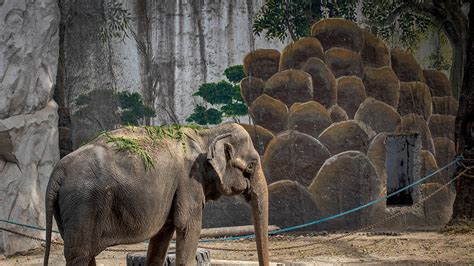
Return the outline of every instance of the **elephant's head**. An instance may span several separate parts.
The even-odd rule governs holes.
[[[213,175],[220,195],[233,195],[243,193],[252,208],[252,217],[255,229],[258,253],[260,265],[268,265],[268,239],[267,235],[268,231],[268,198],[267,185],[261,164],[259,155],[253,145],[251,138],[244,128],[236,124],[229,124],[210,130],[215,131],[212,138],[209,139],[207,155],[207,162],[214,173]]]

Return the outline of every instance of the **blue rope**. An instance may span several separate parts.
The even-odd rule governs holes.
[[[335,215],[299,225],[280,229],[267,233],[271,235],[291,231],[335,219],[342,216],[355,212],[368,207],[395,195],[399,193],[417,185],[438,173],[446,169],[452,165],[458,163],[463,160],[462,156],[457,157],[457,158],[438,170],[434,171],[422,178],[416,181],[409,185],[387,195],[355,208],[340,213]],[[223,238],[209,239],[201,240],[201,242],[209,242],[237,240],[250,238],[255,237],[255,234],[250,234],[248,235]]]
[[[291,231],[335,219],[342,216],[355,212],[368,207],[382,201],[399,193],[415,186],[423,182],[429,178],[455,164],[459,164],[460,161],[464,160],[463,156],[458,156],[457,158],[441,168],[437,170],[430,173],[424,177],[416,181],[411,184],[400,189],[385,196],[372,201],[368,203],[352,209],[339,213],[335,215],[317,220],[303,224],[298,225],[280,229],[267,233],[271,235]],[[245,239],[251,238],[255,237],[255,234],[250,234],[248,235],[231,237],[227,237],[212,239],[208,239],[200,240],[201,244],[202,243],[221,241],[227,241]],[[44,231],[47,229],[42,228],[31,225],[24,224],[8,220],[0,219],[0,222],[16,225],[32,229]],[[51,232],[58,233],[60,232],[54,230]]]

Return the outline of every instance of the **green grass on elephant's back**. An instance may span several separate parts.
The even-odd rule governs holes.
[[[184,129],[189,128],[195,130],[207,129],[202,126],[192,124],[188,125],[170,124],[172,125],[154,126],[145,126],[141,127],[131,126],[126,126],[122,128],[129,131],[134,132],[138,129],[144,129],[146,132],[146,136],[122,135],[114,135],[109,132],[103,132],[98,136],[105,136],[106,140],[106,143],[112,143],[114,146],[117,152],[127,152],[138,155],[142,158],[146,170],[154,168],[154,161],[145,148],[151,146],[147,144],[153,144],[160,143],[167,139],[179,141],[182,146],[184,151],[186,151],[186,134],[184,133]]]

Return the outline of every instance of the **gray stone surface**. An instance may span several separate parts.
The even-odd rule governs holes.
[[[363,29],[364,39],[364,47],[361,53],[362,61],[365,67],[377,67],[390,66],[390,54],[387,46],[384,41],[379,38],[374,34],[367,29]]]
[[[315,138],[303,133],[297,131],[289,130],[278,134],[268,145],[263,158],[263,166],[268,184],[282,180],[290,180],[295,181],[304,186],[309,185],[317,172],[326,159],[328,159],[331,155],[327,148],[319,141]]]
[[[378,198],[383,188],[382,181],[378,179],[374,168],[368,157],[364,153],[357,151],[348,151],[334,155],[325,162],[310,185],[309,190],[318,208],[321,212],[322,217],[328,217],[351,209],[367,203],[372,200]],[[383,204],[379,204],[362,210],[356,213],[335,219],[324,224],[326,228],[335,230],[355,228],[374,221],[370,214],[375,208],[379,208]]]
[[[0,218],[43,227],[45,224],[44,197],[49,177],[55,164],[59,159],[58,138],[57,121],[58,123],[57,106],[54,101],[50,101],[44,108],[31,114],[23,114],[10,117],[0,121]],[[18,252],[40,247],[40,243],[2,231],[0,235],[0,245],[7,255]],[[43,232],[19,227],[1,224],[10,229],[38,237],[44,237]],[[5,143],[9,144],[6,150]]]
[[[349,76],[353,75],[362,78],[364,74],[364,70],[360,53],[351,50],[335,47],[330,49],[325,52],[326,63],[336,78],[343,76]]]
[[[406,115],[412,113],[418,114],[423,116],[426,121],[428,121],[432,114],[432,101],[431,94],[429,88],[425,83],[419,82],[400,82],[400,98],[398,107],[398,111],[401,116]]]
[[[333,122],[339,122],[349,120],[349,118],[345,110],[337,104],[335,104],[328,109],[328,111]]]
[[[363,122],[372,128],[376,133],[385,132],[394,132],[401,119],[400,115],[397,112],[393,107],[383,102],[376,100],[370,97],[361,103],[354,117],[355,120],[359,120]]]
[[[59,159],[58,138],[58,123],[57,106],[54,101],[50,101],[56,77],[58,58],[58,33],[60,17],[57,1],[53,0],[35,1],[17,0],[13,1],[0,1],[0,218],[44,227],[44,195],[52,168]],[[7,255],[40,247],[40,243],[2,231],[0,231],[0,247]],[[43,237],[43,233],[11,225],[1,224],[10,229],[38,237]]]
[[[448,96],[444,97],[432,97],[433,114],[450,115],[456,116],[457,114],[459,105],[457,100],[453,97],[451,96]]]
[[[399,80],[405,82],[419,81],[424,82],[423,72],[419,64],[416,60],[414,56],[411,52],[397,48],[393,48],[390,50],[391,58],[391,66],[396,74]]]
[[[271,97],[266,94],[262,94],[253,102],[248,111],[250,115],[255,123],[274,133],[278,133],[282,131],[286,130],[287,126],[288,112],[288,107],[282,102]]]
[[[382,101],[396,108],[398,107],[400,90],[399,81],[393,70],[389,67],[385,67],[377,68],[367,67],[365,70],[365,74],[363,80],[367,96],[372,97],[380,101]]]
[[[338,18],[330,18],[328,19],[321,20],[312,25],[311,31],[311,35],[319,39],[323,46],[324,50],[327,50],[334,47],[339,47],[352,50],[352,51],[359,52],[363,49],[364,43],[363,35],[362,31],[355,23],[351,21]]]
[[[303,224],[317,219],[321,216],[316,204],[312,199],[311,196],[306,188],[297,182],[288,180],[282,180],[268,185],[269,201],[269,224],[278,226],[282,228]],[[319,226],[311,226],[300,229],[299,231],[306,231],[317,230]]]
[[[358,120],[349,120],[345,121],[334,123],[320,134],[318,138],[328,149],[332,154],[337,154],[344,151],[353,150],[362,151],[360,152],[366,153],[370,143],[370,141],[376,134],[371,128],[364,123]]]
[[[49,99],[52,86],[55,81],[58,58],[58,39],[59,9],[55,0],[34,1],[16,0],[14,1],[0,1],[0,8],[0,119],[21,114],[32,113],[45,107]]]
[[[297,102],[305,102],[313,100],[313,88],[311,76],[307,73],[303,71],[294,69],[289,69],[277,73],[270,78],[265,83],[264,93],[274,98],[283,102],[289,107]]]
[[[421,115],[413,114],[414,113],[402,116],[400,123],[397,127],[396,130],[397,133],[406,133],[415,132],[419,133],[422,143],[422,148],[429,151],[434,154],[436,154],[434,146],[433,141],[432,135],[428,126],[426,122]]]
[[[123,7],[131,13],[130,30],[126,31],[130,37],[123,40],[116,38],[108,43],[102,43],[97,34],[103,22],[104,8],[103,1],[87,0],[82,1],[66,0],[60,2],[64,7],[61,12],[67,23],[65,34],[65,72],[66,101],[72,113],[76,112],[75,100],[78,96],[91,90],[102,89],[112,89],[138,92],[147,98],[147,102],[157,110],[157,116],[151,121],[155,124],[172,123],[176,120],[183,122],[193,111],[196,104],[203,104],[202,98],[191,96],[201,84],[218,81],[224,78],[223,72],[229,66],[242,64],[246,54],[261,48],[272,48],[280,51],[288,42],[270,41],[263,37],[256,37],[252,32],[252,18],[265,0],[247,1],[178,1],[174,0],[156,1],[145,1],[145,10],[140,8],[141,1],[123,0]],[[148,38],[150,51],[147,55],[141,52],[131,30],[146,43]],[[89,128],[94,133],[103,129],[96,123]],[[152,70],[147,74],[146,61],[151,62]],[[155,82],[155,88],[148,85],[148,76]],[[74,136],[74,126],[78,120],[72,120]]]
[[[304,37],[299,39],[295,42],[288,45],[283,49],[280,59],[279,68],[279,72],[288,69],[301,69],[304,64],[308,59],[312,57],[316,57],[324,60],[324,53],[321,44],[318,39],[311,37]]]
[[[316,57],[314,57],[307,60],[303,66],[302,70],[310,74],[312,78],[313,90],[313,100],[319,102],[327,108],[335,104],[337,99],[336,80],[333,74],[324,62],[324,61]]]
[[[451,84],[447,77],[443,72],[435,70],[424,70],[423,73],[424,78],[427,84],[430,88],[432,96],[439,97],[452,96],[452,89]]]
[[[365,100],[367,96],[365,90],[364,84],[360,78],[355,76],[345,76],[337,79],[337,99],[338,103],[346,112],[349,118],[353,119],[355,114],[359,107],[361,103]]]
[[[239,195],[235,196],[229,197],[221,197],[217,200],[208,202],[203,210],[203,228],[210,228],[221,227],[236,226],[247,225],[252,224],[250,207],[243,197]]]
[[[317,138],[322,131],[332,124],[332,120],[329,113],[323,105],[313,101],[302,103],[296,103],[290,108],[288,120],[288,129],[296,130],[300,132],[305,133],[314,137]]]
[[[454,141],[455,122],[456,118],[455,116],[449,115],[432,115],[430,119],[428,124],[431,134],[433,138],[442,137],[446,137]]]

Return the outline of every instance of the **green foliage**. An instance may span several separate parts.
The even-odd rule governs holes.
[[[302,37],[310,35],[310,29],[311,25],[320,19],[326,17],[341,17],[346,19],[355,20],[355,12],[357,0],[319,0],[315,1],[311,0],[267,0],[256,15],[253,26],[253,33],[258,36],[264,31],[266,39],[271,39],[275,38],[283,41],[289,36],[294,41]]]
[[[146,170],[147,169],[154,168],[154,162],[151,157],[148,153],[142,146],[137,139],[133,139],[128,137],[120,136],[113,136],[108,133],[104,133],[107,139],[107,143],[113,143],[115,147],[117,152],[129,152],[137,155],[141,157],[143,161]]]
[[[245,76],[244,70],[242,65],[234,65],[236,66],[231,66],[226,69],[225,68],[224,74],[229,81],[235,83],[239,83]]]
[[[245,76],[243,66],[238,65],[236,66],[231,66],[224,71],[224,74],[228,80],[222,80],[218,82],[202,84],[192,96],[199,96],[206,102],[212,105],[212,107],[206,107],[202,105],[197,105],[191,115],[185,120],[188,122],[193,122],[201,125],[218,124],[222,122],[224,117],[230,117],[235,118],[248,114],[247,106],[244,103],[240,91],[239,83]]]
[[[98,36],[102,43],[105,43],[109,41],[114,38],[119,38],[122,40],[127,36],[126,31],[129,26],[129,22],[131,19],[131,15],[128,10],[124,8],[122,3],[115,0],[105,1],[104,6],[104,20],[102,25],[100,26]]]
[[[154,110],[149,107],[144,105],[141,95],[138,93],[131,93],[127,91],[117,93],[120,109],[120,119],[122,124],[138,125],[142,122],[144,118],[149,117],[153,117],[156,115]]]
[[[127,91],[121,92],[115,92],[112,90],[108,89],[106,90],[93,90],[86,94],[81,95],[76,98],[76,105],[80,107],[76,114],[87,114],[89,110],[96,108],[100,108],[100,105],[106,105],[111,104],[111,106],[106,106],[105,111],[110,113],[110,117],[115,120],[116,116],[119,124],[136,125],[142,124],[144,119],[148,117],[155,117],[155,111],[151,108],[144,105],[141,95],[138,93],[131,93]]]
[[[429,30],[432,21],[427,17],[421,14],[411,11],[405,12],[401,12],[394,20],[387,24],[385,22],[390,16],[395,11],[402,6],[406,5],[406,1],[398,0],[367,0],[363,2],[362,13],[368,21],[371,26],[372,31],[386,41],[395,46],[401,46],[406,49],[412,51],[416,50],[425,33]],[[393,39],[393,36],[398,36],[398,40]]]

